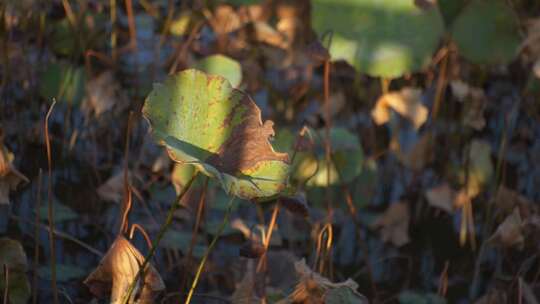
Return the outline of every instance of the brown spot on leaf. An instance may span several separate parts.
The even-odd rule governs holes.
[[[279,161],[288,162],[288,154],[274,151],[269,141],[269,137],[274,136],[273,121],[267,121],[263,124],[261,117],[261,113],[259,109],[250,97],[239,91],[234,92],[243,96],[242,100],[236,104],[231,112],[224,122],[223,127],[227,128],[232,123],[239,110],[246,109],[241,115],[241,122],[234,127],[231,134],[228,139],[219,149],[217,155],[211,157],[208,162],[220,170],[224,172],[232,174],[253,168],[260,162],[267,161]]]

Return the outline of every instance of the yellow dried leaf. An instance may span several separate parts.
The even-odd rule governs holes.
[[[403,88],[401,91],[388,93],[382,96],[378,99],[374,108],[371,113],[372,117],[376,124],[380,125],[388,122],[390,118],[390,110],[393,110],[405,118],[412,122],[412,123],[417,130],[424,124],[428,116],[428,109],[422,104],[421,99],[422,92],[420,89],[412,88]]]
[[[219,35],[230,33],[240,29],[244,24],[240,19],[238,15],[232,6],[226,4],[222,4],[217,6],[213,14],[213,17],[210,22],[212,26],[214,31]]]
[[[473,140],[469,147],[468,165],[465,169],[469,172],[461,171],[461,178],[462,182],[467,183],[466,188],[468,196],[472,199],[482,192],[484,187],[490,180],[494,174],[494,170],[491,158],[491,147],[488,142],[481,140]]]

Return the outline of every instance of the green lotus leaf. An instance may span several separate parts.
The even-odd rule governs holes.
[[[463,8],[465,7],[467,0],[439,0],[437,3],[442,16],[445,22],[445,25],[448,26],[452,25],[454,21],[457,17]]]
[[[209,74],[222,76],[230,82],[233,87],[238,87],[242,80],[242,70],[240,64],[235,60],[223,55],[218,54],[203,58],[194,65],[194,68],[205,72]]]
[[[26,272],[28,264],[26,255],[22,246],[18,241],[7,238],[0,238],[0,265],[6,265],[12,271],[19,271]],[[3,272],[3,266],[2,269]]]
[[[54,222],[63,222],[72,221],[78,219],[79,215],[72,209],[56,200],[53,200],[54,218]],[[44,221],[48,220],[48,205],[43,205],[38,210],[38,215],[40,220]]]
[[[175,161],[195,166],[203,173],[218,180],[225,191],[241,198],[259,201],[276,196],[286,187],[289,170],[288,154],[275,152],[267,139],[274,134],[272,121],[262,123],[260,110],[247,94],[233,88],[225,78],[215,75],[209,75],[197,70],[189,69],[170,77],[162,84],[156,84],[146,100],[143,113],[150,123],[154,137],[158,142],[166,147],[170,157]]]
[[[330,53],[333,60],[345,60],[360,71],[372,76],[377,76],[391,78],[402,76],[403,74],[420,70],[428,64],[443,32],[443,20],[436,6],[424,9],[417,7],[412,0],[313,0],[312,23],[320,36],[332,31]]]
[[[86,79],[84,68],[75,66],[65,63],[52,63],[40,74],[41,84],[39,89],[41,97],[52,102],[52,98],[55,98],[59,101],[72,103],[72,104],[76,105],[80,103],[84,96],[84,90]]]
[[[66,282],[77,279],[82,278],[86,275],[86,271],[78,266],[65,264],[56,264],[56,280],[59,282]],[[38,268],[37,270],[40,277],[47,280],[51,280],[52,277],[50,265],[46,265]]]
[[[295,169],[294,178],[301,182],[306,181],[308,186],[323,186],[341,184],[350,182],[361,173],[363,162],[363,151],[357,137],[346,129],[337,127],[330,130],[331,164],[326,163],[325,150],[324,129],[319,132],[312,131],[314,142],[314,153],[304,152],[298,152],[293,165]]]
[[[9,292],[9,303],[18,304],[26,303],[30,297],[31,293],[30,285],[25,272],[26,272],[28,264],[26,255],[22,246],[19,241],[14,240],[7,238],[0,238],[0,265],[3,265],[0,268],[0,290],[4,291],[6,289],[6,285],[4,269],[5,264],[9,270],[9,279],[7,288]]]
[[[330,146],[332,151],[331,156],[332,160],[330,164],[327,163],[324,150],[325,143],[323,130],[315,138],[315,150],[316,158],[313,156],[304,158],[300,157],[299,162],[295,162],[297,170],[295,176],[300,180],[308,178],[307,186],[321,186],[341,184],[350,182],[362,172],[362,166],[364,159],[364,154],[358,138],[346,129],[342,128],[332,128],[330,131]],[[328,182],[328,171],[330,171],[330,179]]]
[[[452,36],[457,44],[460,52],[464,57],[473,62],[481,64],[502,64],[507,63],[515,57],[521,41],[518,24],[514,13],[507,5],[505,0],[474,0],[469,2],[454,22],[452,29]]]
[[[178,250],[182,252],[183,254],[187,254],[188,249],[191,243],[192,233],[178,230],[171,229],[166,232],[160,245],[161,247],[166,248]],[[207,248],[205,244],[200,241],[195,243],[193,248],[192,255],[197,258],[202,258]]]

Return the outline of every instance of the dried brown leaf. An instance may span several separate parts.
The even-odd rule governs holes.
[[[410,215],[408,207],[406,202],[398,202],[390,205],[388,209],[377,219],[373,225],[374,228],[381,228],[381,237],[383,241],[391,243],[398,247],[405,245],[409,242],[409,237],[408,232]]]
[[[325,277],[324,277],[307,266],[303,258],[301,261],[295,262],[294,266],[297,273],[300,278],[298,283],[293,293],[279,303],[283,304],[292,303],[303,303],[307,304],[318,303],[326,303],[325,298],[329,291],[341,288],[346,288],[350,290],[354,296],[355,300],[354,303],[368,303],[367,299],[356,291],[358,285],[353,279],[348,279],[344,282],[338,283],[334,283]]]
[[[392,138],[390,145],[391,150],[395,153],[397,157],[404,166],[413,170],[420,170],[424,168],[426,164],[432,161],[433,153],[431,153],[433,144],[432,136],[427,133],[420,137],[417,141],[410,149],[406,151],[402,149],[396,137]]]
[[[486,121],[484,117],[484,113],[486,106],[487,99],[482,89],[480,88],[470,86],[466,83],[460,80],[453,80],[450,84],[453,95],[461,102],[463,102],[464,106],[462,118],[462,123],[476,130],[481,130],[485,127]]]
[[[495,232],[488,240],[491,244],[504,247],[516,247],[522,249],[524,245],[523,222],[518,208],[515,208],[513,212],[499,225]]]
[[[86,278],[84,282],[95,296],[100,297],[104,297],[107,290],[111,290],[111,296],[110,303],[120,303],[125,294],[128,290],[131,283],[135,278],[139,270],[145,259],[139,251],[123,236],[118,236],[96,269]],[[138,282],[136,292],[134,292],[130,303],[134,303],[135,294],[139,294],[139,303],[153,303],[152,298],[156,293],[165,289],[165,286],[158,272],[153,266],[149,264],[142,277],[144,283]]]
[[[522,303],[527,304],[539,304],[539,302],[532,287],[528,284],[525,281],[521,276],[518,281],[519,283],[522,297],[525,301]]]
[[[454,190],[450,186],[447,182],[440,185],[430,189],[426,191],[426,197],[428,202],[431,206],[445,211],[449,213],[453,213],[455,206],[455,200],[456,194]]]
[[[215,9],[210,23],[213,29],[217,34],[221,35],[233,32],[238,30],[244,26],[244,24],[235,10],[232,6],[225,4],[219,4]]]
[[[505,291],[501,290],[491,289],[490,291],[475,302],[475,304],[505,304],[509,303],[507,295]]]
[[[534,62],[540,58],[540,18],[535,18],[527,21],[527,35],[526,39],[522,42],[521,49],[524,50],[524,55],[526,56],[525,61],[528,62]]]
[[[18,185],[22,182],[28,182],[28,179],[14,167],[13,163],[14,159],[14,155],[8,151],[8,150],[3,144],[2,139],[0,139],[0,205],[10,205],[9,195],[10,191],[15,190]]]
[[[495,209],[505,215],[509,214],[513,211],[515,207],[519,207],[521,211],[528,211],[532,203],[525,197],[513,190],[509,189],[504,186],[500,186],[498,189],[494,199],[494,203],[497,209]]]
[[[309,209],[305,195],[302,193],[298,193],[293,196],[284,196],[279,199],[281,203],[286,209],[295,214],[297,214],[301,216],[306,217],[308,216]]]
[[[106,201],[109,201],[119,203],[122,201],[124,193],[124,172],[120,172],[110,177],[104,184],[103,184],[98,187],[97,192],[100,198]],[[132,180],[132,173],[128,171],[128,180]]]
[[[231,302],[234,304],[255,304],[262,303],[261,299],[257,296],[256,291],[256,281],[255,274],[256,276],[254,260],[249,260],[243,277],[241,281],[237,284],[234,292],[231,297]]]
[[[86,96],[81,105],[81,109],[87,118],[93,114],[96,118],[107,112],[114,111],[115,113],[119,113],[126,109],[129,105],[129,101],[126,94],[122,89],[120,85],[116,80],[112,71],[106,71],[90,81],[86,85]]]

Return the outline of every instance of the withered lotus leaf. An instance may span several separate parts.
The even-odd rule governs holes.
[[[9,197],[9,192],[15,189],[22,182],[28,182],[28,179],[13,166],[14,155],[3,145],[2,138],[0,137],[0,205],[4,204],[8,206],[10,202]],[[0,131],[0,135],[1,137],[1,129]]]
[[[86,278],[84,282],[90,289],[93,294],[98,297],[104,297],[110,290],[110,303],[116,304],[121,302],[124,296],[128,291],[131,283],[137,275],[141,266],[144,262],[145,258],[124,236],[118,236],[96,269]],[[142,276],[144,284],[138,281],[129,303],[134,303],[134,298],[138,299],[137,303],[153,303],[153,297],[156,293],[165,289],[165,285],[156,269],[150,263]]]

